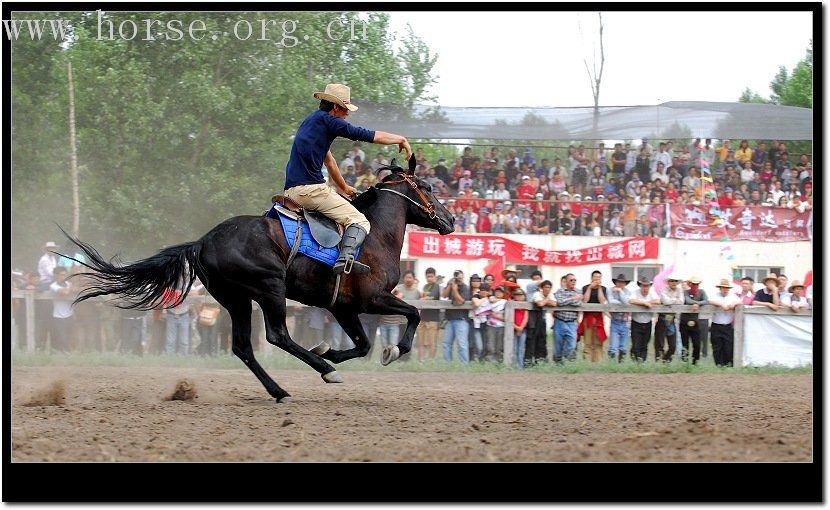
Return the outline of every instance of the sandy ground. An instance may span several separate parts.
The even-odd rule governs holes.
[[[326,384],[311,370],[272,371],[272,376],[295,397],[292,403],[276,405],[248,370],[157,368],[20,367],[13,369],[12,460],[17,461],[538,461],[811,461],[812,451],[812,377],[808,375],[650,374],[519,374],[344,372],[345,384]],[[187,399],[195,389],[197,399],[169,400],[183,378],[193,385],[178,387],[180,397]]]

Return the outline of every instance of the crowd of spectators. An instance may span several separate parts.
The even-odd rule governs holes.
[[[563,364],[576,359],[581,341],[583,359],[595,363],[607,359],[644,361],[651,342],[656,361],[670,362],[676,353],[695,364],[706,351],[711,336],[712,355],[717,365],[732,365],[734,306],[764,306],[776,311],[782,307],[796,311],[813,306],[812,287],[776,274],[767,275],[756,292],[752,278],[743,277],[738,288],[730,279],[721,279],[714,293],[707,294],[699,277],[680,278],[675,272],[666,278],[666,285],[658,294],[647,277],[638,279],[635,290],[629,289],[630,280],[620,273],[606,286],[602,273],[594,270],[589,282],[579,288],[574,273],[563,274],[557,284],[543,278],[542,271],[534,271],[524,289],[518,282],[521,271],[510,265],[499,274],[472,275],[468,280],[460,269],[447,282],[432,268],[426,269],[424,285],[408,270],[392,293],[405,300],[446,300],[455,305],[469,304],[469,308],[423,309],[413,345],[415,349],[400,359],[406,363],[416,354],[419,361],[433,360],[440,353],[445,361],[500,363],[504,359],[504,328],[514,328],[513,363],[519,368],[545,362]],[[191,291],[196,298],[174,307],[149,311],[120,310],[100,302],[88,302],[72,307],[72,301],[83,284],[83,278],[68,280],[66,276],[82,272],[82,264],[53,254],[56,244],[47,242],[36,273],[14,275],[14,288],[47,293],[51,299],[35,300],[36,349],[64,352],[117,350],[131,354],[205,355],[230,354],[231,324],[229,313],[207,298],[204,288],[197,279]],[[355,346],[328,311],[306,306],[293,315],[292,336],[307,349],[325,339],[338,351]],[[363,314],[360,318],[373,349],[379,333],[381,346],[397,345],[406,328],[403,316]],[[655,304],[699,306],[708,304],[718,307],[710,328],[707,320],[700,320],[697,313],[653,313],[649,311]],[[26,345],[24,299],[14,298],[13,315],[19,349]],[[580,310],[583,303],[638,305],[644,310],[635,312],[590,312]],[[251,340],[258,351],[262,346],[262,313],[255,307]],[[532,310],[516,310],[511,323],[504,311],[509,300],[534,302]],[[179,289],[169,289],[161,302],[174,305],[179,296]],[[606,331],[605,313],[610,317],[610,330]],[[549,331],[552,336],[551,353],[548,348]]]
[[[753,148],[743,139],[736,148],[726,139],[716,148],[709,139],[698,139],[675,147],[673,141],[658,142],[656,149],[644,137],[641,144],[617,143],[611,149],[603,144],[587,150],[584,144],[571,145],[559,156],[537,160],[532,149],[508,149],[503,155],[499,147],[493,147],[475,155],[471,146],[464,148],[460,157],[430,161],[417,149],[417,175],[431,184],[434,192],[454,215],[458,231],[469,233],[505,233],[601,236],[664,236],[667,204],[717,204],[722,207],[744,205],[793,208],[802,212],[813,208],[813,166],[808,154],[790,155],[784,142],[759,143]],[[345,181],[362,192],[375,184],[377,169],[388,163],[382,151],[368,161],[358,142],[339,162]],[[701,156],[710,166],[714,197],[704,195],[700,162]]]

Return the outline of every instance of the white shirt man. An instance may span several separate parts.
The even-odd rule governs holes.
[[[510,200],[511,196],[509,190],[505,189],[498,189],[500,190],[496,190],[493,194],[493,198],[496,200],[500,200],[501,201],[506,200]]]
[[[570,178],[570,172],[568,168],[564,166],[562,166],[560,161],[559,165],[555,165],[548,170],[548,179],[552,180],[554,176],[554,173],[558,171],[560,176],[566,181],[564,182],[569,182]]]
[[[47,252],[40,257],[38,264],[38,272],[42,282],[49,282],[53,281],[53,276],[54,270],[57,265],[57,256],[51,253]],[[49,245],[55,243],[47,243],[46,249],[55,248],[57,247]]]
[[[657,170],[657,163],[663,162],[664,168],[668,168],[672,163],[670,154],[666,151],[663,145],[660,150],[654,155],[652,162],[652,174]]]
[[[731,292],[732,286],[730,279],[723,278],[718,286],[719,292],[709,299],[708,303],[717,307],[712,317],[710,332],[714,361],[717,366],[733,366],[734,332],[733,324],[735,316],[734,308],[742,303],[737,294]]]
[[[666,184],[669,182],[669,178],[665,170],[666,166],[656,165],[656,169],[651,173],[651,177],[652,181],[660,179],[659,180]]]

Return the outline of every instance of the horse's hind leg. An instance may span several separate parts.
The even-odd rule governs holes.
[[[381,359],[382,365],[387,365],[398,358],[411,350],[415,332],[420,321],[420,315],[418,309],[389,293],[376,296],[372,299],[368,308],[368,313],[386,315],[403,315],[407,320],[407,325],[403,337],[396,346],[388,346],[384,348]]]
[[[232,352],[250,369],[263,385],[269,394],[279,402],[290,402],[290,395],[275,382],[256,361],[251,342],[251,323],[252,307],[250,299],[238,299],[231,300],[223,299],[210,290],[214,296],[230,313],[232,320]]]
[[[332,313],[340,325],[355,344],[355,348],[341,351],[335,350],[331,350],[329,345],[324,342],[315,347],[312,352],[318,354],[323,358],[333,362],[338,363],[358,357],[366,356],[370,348],[370,344],[358,315],[356,312],[340,310],[334,309]]]
[[[330,383],[342,382],[342,378],[331,365],[318,355],[307,350],[293,341],[290,336],[286,324],[286,306],[284,285],[277,284],[268,292],[260,296],[257,300],[263,310],[266,326],[266,338],[268,342],[273,344],[301,360],[320,373],[325,382]]]

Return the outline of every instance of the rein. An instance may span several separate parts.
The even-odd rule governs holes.
[[[384,188],[377,188],[378,190],[393,193],[402,197],[414,204],[429,215],[430,219],[435,219],[437,215],[434,209],[434,205],[419,188],[416,182],[411,179],[405,174],[399,174],[403,179],[383,182],[386,184],[399,184],[405,182],[407,182],[418,194],[423,203],[420,204],[408,196],[395,190]]]

